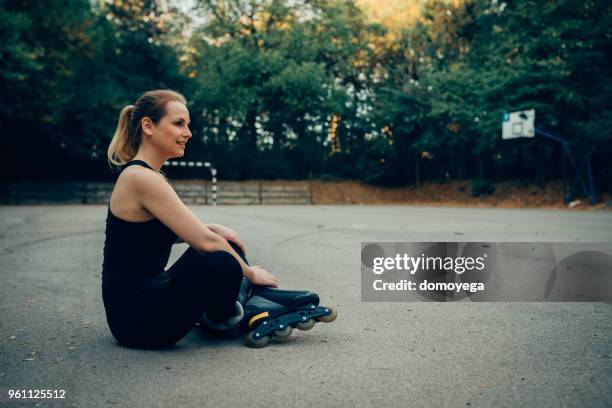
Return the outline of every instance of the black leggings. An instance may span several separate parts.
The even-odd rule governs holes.
[[[167,271],[171,279],[168,283],[158,289],[146,293],[113,300],[105,304],[108,324],[112,334],[123,345],[142,348],[158,348],[172,345],[185,336],[195,326],[205,311],[211,320],[222,321],[232,316],[242,280],[243,274],[239,262],[227,251],[218,251],[201,254],[190,246]],[[248,263],[240,248],[234,244],[230,243],[243,260]]]

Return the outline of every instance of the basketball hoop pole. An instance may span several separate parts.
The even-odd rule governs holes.
[[[589,199],[592,205],[596,204],[596,198],[590,161],[590,157],[593,151],[592,149],[581,158],[579,167],[576,163],[570,147],[571,143],[565,139],[548,131],[536,127],[535,132],[536,134],[558,142],[562,145],[563,155],[562,163],[563,169],[563,186],[564,202],[567,203],[572,200],[578,183],[580,183],[584,193]],[[574,171],[575,176],[571,191],[569,195],[567,193],[567,179],[565,163],[565,157],[567,157]],[[586,167],[588,186],[588,188],[581,175],[581,170],[583,166]]]

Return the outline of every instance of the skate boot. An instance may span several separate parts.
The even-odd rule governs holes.
[[[274,302],[290,308],[290,309],[309,304],[319,305],[320,300],[318,294],[307,291],[285,290],[264,286],[252,286],[252,295],[257,295]]]
[[[289,291],[265,287],[253,287],[251,296],[244,306],[245,314],[245,323],[247,332],[246,339],[247,346],[257,348],[265,347],[271,338],[281,341],[285,341],[291,336],[293,328],[301,330],[311,330],[317,321],[322,322],[333,322],[337,316],[337,312],[333,308],[319,306],[319,296],[311,292],[301,291]]]
[[[243,326],[243,322],[245,314],[244,306],[251,295],[252,290],[252,286],[248,280],[243,278],[237,299],[235,303],[234,314],[224,322],[212,322],[205,313],[201,316],[200,323],[201,327],[218,337],[231,338],[236,338]]]

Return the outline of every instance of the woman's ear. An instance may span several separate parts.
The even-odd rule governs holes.
[[[144,116],[141,120],[141,126],[142,130],[147,136],[151,136],[153,132],[152,128],[153,124],[152,120],[148,117]]]

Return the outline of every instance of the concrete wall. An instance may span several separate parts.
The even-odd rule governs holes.
[[[90,182],[10,182],[4,184],[0,190],[0,202],[8,204],[108,204],[114,183]],[[312,204],[312,198],[311,189],[308,183],[294,183],[284,184],[277,182],[218,182],[217,187],[217,203],[221,205],[291,204]],[[195,204],[208,205],[212,204],[212,186],[210,182],[188,181],[170,181],[174,188],[183,201],[187,204]]]

